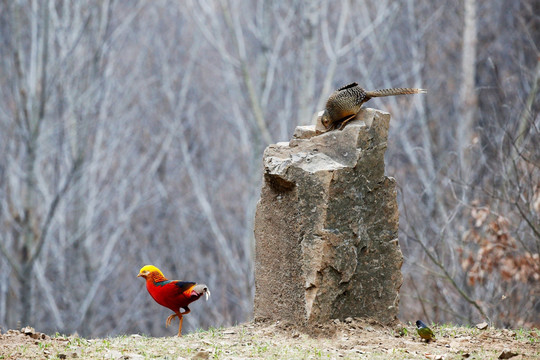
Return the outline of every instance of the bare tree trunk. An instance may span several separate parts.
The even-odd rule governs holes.
[[[28,265],[23,265],[22,270],[20,281],[20,291],[19,295],[21,300],[22,315],[21,320],[21,325],[24,326],[33,325],[33,310],[32,305],[33,301],[33,295],[32,288],[33,284],[32,277],[32,267]]]
[[[305,14],[302,18],[302,25],[301,29],[304,40],[302,44],[301,59],[302,66],[300,70],[300,76],[298,108],[296,114],[299,124],[304,125],[313,123],[314,107],[315,97],[317,92],[316,79],[316,75],[317,69],[316,64],[319,46],[318,45],[319,40],[320,14],[321,5],[319,1],[310,0],[304,3]]]
[[[474,134],[474,125],[476,110],[478,103],[477,95],[475,86],[476,68],[477,27],[476,4],[476,0],[464,0],[464,26],[463,33],[462,70],[460,93],[461,118],[458,124],[457,138],[461,168],[461,174],[466,177],[471,168],[472,160],[470,156],[467,152],[472,145]]]
[[[32,18],[32,27],[33,39],[30,60],[30,77],[24,77],[21,51],[22,41],[20,37],[15,55],[18,66],[19,82],[21,86],[20,92],[25,92],[23,84],[28,83],[29,97],[21,96],[21,105],[29,111],[25,113],[26,117],[24,121],[27,125],[27,133],[25,166],[24,199],[24,216],[21,224],[23,241],[21,255],[21,272],[19,276],[21,283],[20,290],[22,322],[25,326],[32,322],[32,273],[34,261],[39,254],[42,243],[45,239],[39,232],[39,217],[34,209],[37,201],[36,176],[35,171],[37,144],[40,134],[45,108],[47,81],[49,18],[49,3],[43,4],[38,12],[37,2],[33,2],[33,9],[35,14]],[[20,35],[20,10],[16,4],[14,25]],[[37,31],[38,23],[43,28],[38,39]],[[35,75],[39,72],[39,77]]]

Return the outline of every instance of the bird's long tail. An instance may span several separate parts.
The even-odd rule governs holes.
[[[407,88],[393,88],[389,89],[383,89],[371,91],[366,91],[366,95],[371,98],[374,97],[380,97],[400,95],[418,94],[423,93],[427,93],[427,89]]]

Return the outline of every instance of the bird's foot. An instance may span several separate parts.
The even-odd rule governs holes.
[[[171,314],[166,320],[166,327],[168,327],[171,323],[174,318],[178,316],[179,316],[179,315],[175,313],[176,314]]]

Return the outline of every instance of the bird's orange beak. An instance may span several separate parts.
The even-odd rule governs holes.
[[[136,276],[138,277],[142,277],[146,279],[147,277],[150,273],[149,271],[145,270],[144,271],[140,271],[138,275]]]

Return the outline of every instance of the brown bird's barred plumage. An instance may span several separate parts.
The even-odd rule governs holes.
[[[332,93],[327,101],[325,109],[321,118],[321,122],[328,131],[339,127],[341,130],[346,123],[354,118],[360,110],[362,104],[374,97],[378,97],[413,94],[428,93],[426,89],[404,88],[396,88],[367,91],[359,86],[357,83],[352,83],[338,89]]]

